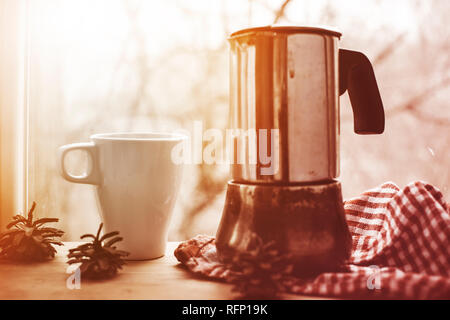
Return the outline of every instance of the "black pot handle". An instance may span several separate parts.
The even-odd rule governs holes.
[[[339,71],[340,95],[344,94],[347,89],[352,106],[354,117],[354,131],[358,134],[380,134],[384,132],[385,120],[383,105],[372,66],[370,61],[363,53],[344,49],[339,49],[339,61],[340,69]]]

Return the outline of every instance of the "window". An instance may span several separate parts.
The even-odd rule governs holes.
[[[360,1],[307,0],[303,1],[247,1],[203,0],[199,1],[69,0],[12,1],[4,0],[0,2],[2,45],[0,67],[1,153],[1,208],[4,222],[15,210],[24,210],[26,203],[36,200],[38,213],[61,218],[61,228],[67,231],[66,240],[76,240],[82,233],[95,231],[99,219],[92,187],[68,183],[59,176],[57,168],[57,148],[63,144],[87,141],[92,133],[119,131],[169,131],[181,128],[191,130],[195,121],[202,121],[204,128],[226,128],[228,105],[228,51],[226,37],[232,31],[253,25],[266,25],[275,22],[291,24],[317,24],[337,26],[343,33],[341,46],[363,51],[372,60],[385,107],[387,118],[385,134],[380,136],[358,136],[354,134],[351,110],[347,96],[341,98],[341,179],[345,198],[349,197],[389,180],[402,186],[413,180],[426,180],[441,189],[446,197],[450,197],[449,148],[450,109],[448,103],[450,88],[448,41],[450,34],[445,15],[450,5],[447,0],[419,2],[409,1],[365,1],[363,6]],[[214,233],[220,219],[228,173],[227,166],[205,165],[188,165],[172,223],[171,240],[178,240],[200,233]],[[86,160],[82,154],[70,158],[73,170],[81,170]],[[14,14],[19,16],[27,20],[15,19]]]
[[[25,195],[26,189],[25,178],[26,156],[25,142],[26,130],[25,122],[26,96],[26,54],[27,50],[26,41],[26,8],[25,1],[0,1],[0,228],[2,229],[14,213],[21,211],[26,207]]]

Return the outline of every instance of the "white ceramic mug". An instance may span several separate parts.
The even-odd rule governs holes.
[[[71,182],[95,185],[101,216],[106,232],[119,231],[124,240],[118,243],[118,248],[130,252],[129,260],[140,260],[157,258],[164,255],[167,239],[170,220],[182,177],[182,164],[177,164],[172,161],[171,154],[173,147],[188,137],[177,134],[149,133],[115,133],[111,134],[98,134],[91,136],[92,142],[71,144],[60,147],[60,165],[62,177]],[[65,157],[71,150],[82,150],[87,152],[89,157],[87,174],[81,176],[72,176],[65,168]]]

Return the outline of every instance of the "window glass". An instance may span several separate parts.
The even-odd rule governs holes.
[[[446,13],[450,7],[448,0],[422,1],[392,1],[388,0],[352,1],[290,1],[284,6],[284,1],[187,1],[79,0],[75,1],[41,0],[30,1],[29,118],[28,145],[28,201],[37,201],[40,214],[61,218],[62,228],[67,231],[66,240],[75,240],[83,233],[95,231],[99,218],[92,186],[73,184],[63,180],[58,173],[57,148],[64,144],[88,141],[91,134],[120,131],[170,131],[181,128],[192,131],[195,121],[201,121],[204,130],[211,128],[226,129],[228,113],[228,85],[229,81],[227,35],[235,30],[254,25],[267,25],[275,22],[287,24],[315,24],[337,26],[343,33],[341,46],[364,52],[372,60],[386,111],[386,132],[380,136],[358,136],[353,133],[353,118],[347,94],[341,98],[341,179],[345,199],[388,180],[403,186],[412,180],[425,180],[440,188],[449,200],[450,128],[450,111],[448,107],[450,58],[448,51],[449,28]],[[214,234],[220,219],[228,173],[226,165],[187,165],[171,229],[170,240],[180,240],[198,233]],[[79,153],[72,156],[68,163],[75,173],[81,171],[86,162],[85,155]]]

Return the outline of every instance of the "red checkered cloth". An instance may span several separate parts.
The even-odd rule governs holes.
[[[450,205],[444,201],[442,193],[432,185],[422,182],[408,184],[402,191],[394,183],[386,183],[377,188],[370,190],[355,198],[345,201],[346,218],[353,240],[352,253],[345,272],[323,273],[312,279],[292,279],[288,286],[290,293],[308,295],[349,298],[438,299],[450,299]],[[208,236],[198,236],[180,244],[174,253],[178,260],[193,272],[213,279],[226,280],[231,272],[220,262],[216,253],[215,238]]]

